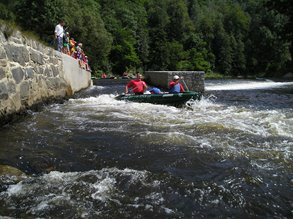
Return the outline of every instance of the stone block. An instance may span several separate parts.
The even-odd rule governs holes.
[[[9,96],[8,94],[8,90],[6,84],[3,82],[1,82],[0,85],[0,99],[3,100],[7,100]]]
[[[45,73],[45,68],[47,67],[43,66],[39,66],[39,74],[40,74],[44,75]]]
[[[54,54],[54,50],[51,48],[47,48],[44,50],[44,54],[49,55],[47,56],[52,57]]]
[[[51,65],[51,67],[54,77],[58,76],[59,75],[59,71],[58,67],[57,67],[53,65]]]
[[[17,93],[16,92],[16,86],[14,82],[15,81],[9,80],[7,84],[8,93],[11,94]]]
[[[3,59],[1,60],[0,58],[0,67],[6,67],[8,62],[7,60]]]
[[[38,78],[37,82],[38,80],[37,84],[38,82],[38,87],[42,88],[45,87],[46,83],[46,81],[43,75],[39,75]]]
[[[33,47],[34,41],[31,39],[27,39],[26,41],[26,45],[29,47]]]
[[[7,58],[5,50],[3,46],[1,44],[0,47],[0,59],[6,59]]]
[[[35,73],[38,74],[43,74],[43,68],[42,67],[38,65],[34,65],[34,67],[33,68]]]
[[[38,52],[39,50],[42,54],[46,55],[47,48],[48,47],[43,44],[38,42],[37,41],[38,45]]]
[[[43,53],[43,49],[41,44],[38,42],[36,42],[36,50],[42,53]]]
[[[50,57],[49,62],[54,65],[58,65],[59,61],[59,60],[53,57]]]
[[[15,68],[11,70],[12,74],[13,77],[16,83],[17,84],[18,84],[23,80],[24,76],[24,72],[22,68],[20,67],[16,67],[18,68]]]
[[[53,72],[50,66],[48,66],[45,68],[44,75],[48,77],[53,77]]]
[[[56,83],[54,79],[52,78],[48,79],[47,78],[46,83],[48,88],[52,90],[54,90],[56,87]]]
[[[62,53],[56,50],[54,50],[54,54],[55,58],[60,59],[62,59]]]
[[[0,43],[6,43],[7,41],[5,37],[2,29],[0,31]]]
[[[29,95],[30,87],[30,85],[28,81],[23,81],[20,85],[20,96],[22,100],[27,99],[28,99]]]
[[[11,38],[15,38],[16,40],[20,42],[20,44],[24,44],[25,42],[25,40],[21,32],[19,31],[15,31],[17,32],[14,32]]]
[[[11,62],[9,63],[11,68],[21,67],[20,66],[20,64],[16,62]]]
[[[10,37],[9,40],[9,42],[12,42],[16,44],[23,44],[23,43],[22,39],[14,37]]]
[[[30,67],[26,69],[25,75],[26,79],[33,79],[34,77],[34,69],[31,67]]]
[[[46,64],[50,64],[50,57],[46,55],[42,54],[44,63]]]
[[[32,61],[41,65],[42,65],[46,62],[44,62],[44,58],[42,54],[42,53],[39,52],[35,50],[31,49],[30,50],[30,57]]]
[[[8,59],[11,61],[17,62],[21,64],[21,65],[25,65],[25,63],[29,61],[29,51],[23,46],[17,46],[9,44],[5,45],[4,46]]]
[[[0,80],[6,77],[6,68],[0,67]]]
[[[38,45],[36,41],[32,40],[31,43],[31,47],[36,50],[38,50]]]

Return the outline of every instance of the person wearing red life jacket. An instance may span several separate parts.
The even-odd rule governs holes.
[[[102,73],[101,78],[107,78],[107,75],[104,73]]]
[[[169,93],[179,93],[184,92],[184,90],[183,86],[179,83],[179,77],[180,76],[176,75],[172,78],[174,79],[169,83]]]
[[[125,93],[127,94],[129,90],[129,88],[131,88],[133,93],[136,95],[140,95],[144,93],[147,88],[147,87],[146,83],[142,80],[142,75],[139,73],[136,74],[136,79],[130,81],[125,87]]]

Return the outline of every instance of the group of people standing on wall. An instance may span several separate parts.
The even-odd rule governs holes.
[[[55,39],[57,43],[57,48],[56,48],[58,51],[71,56],[72,57],[76,59],[78,59],[80,67],[88,71],[91,71],[90,67],[88,63],[88,58],[85,54],[84,50],[82,48],[82,44],[81,42],[77,43],[72,36],[71,38],[70,35],[64,28],[65,23],[62,19],[57,26],[56,24],[54,33],[55,35]]]
[[[161,94],[163,93],[159,88],[153,87],[151,90],[147,91],[147,87],[146,83],[142,80],[142,75],[139,73],[136,74],[136,79],[130,81],[125,87],[125,93],[127,94],[129,91],[130,88],[134,94],[136,95],[140,95],[150,92],[148,93],[155,94]],[[173,79],[169,84],[169,93],[180,93],[185,91],[184,88],[180,82],[179,83],[180,77],[177,75],[176,74],[173,78]]]

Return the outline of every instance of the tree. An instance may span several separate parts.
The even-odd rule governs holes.
[[[118,74],[122,74],[126,69],[131,68],[136,69],[142,66],[145,66],[148,60],[149,48],[148,31],[146,27],[147,25],[147,14],[143,4],[145,2],[141,0],[126,1],[126,0],[119,1],[107,0],[101,0],[100,2],[102,9],[102,16],[105,22],[105,26],[108,31],[112,34],[113,38],[113,45],[112,50],[109,57],[112,64],[114,72]]]
[[[42,39],[49,43],[52,41],[54,33],[54,27],[61,18],[60,17],[62,5],[60,0],[45,0],[41,1],[35,0],[18,0],[15,5],[16,17],[16,21],[19,22],[24,29],[34,31],[38,33]]]
[[[223,25],[219,20],[218,23],[217,28],[215,31],[215,37],[213,41],[213,47],[214,53],[216,57],[216,63],[215,61],[216,66],[216,70],[224,74],[225,75],[230,75],[232,67],[232,53],[231,40],[231,36],[227,33],[225,31],[223,27]]]
[[[249,31],[249,38],[248,42],[246,46],[248,52],[246,55],[248,62],[250,68],[249,71],[257,73],[261,72],[268,76],[272,76],[277,77],[282,75],[286,68],[286,64],[291,61],[291,55],[289,51],[290,42],[284,38],[280,37],[283,30],[286,19],[283,15],[266,10],[262,2],[262,4],[257,5],[257,7],[250,8],[249,11],[252,15],[251,23]]]
[[[13,12],[12,11],[14,7],[15,1],[15,0],[10,1],[6,0],[2,0],[2,2],[0,4],[0,19],[5,20],[11,21],[15,20],[15,16]]]
[[[273,0],[268,0],[266,4],[265,5],[269,10],[274,11],[281,14],[285,16],[286,18],[284,25],[284,27],[281,33],[282,38],[288,42],[290,52],[291,60],[285,64],[287,64],[287,69],[291,71],[293,70],[293,64],[292,60],[293,52],[293,6],[292,1],[288,0],[277,0],[271,1]]]
[[[109,65],[108,57],[110,53],[111,49],[112,41],[112,37],[110,33],[106,30],[105,25],[100,15],[100,6],[97,1],[93,0],[85,0],[81,2],[77,0],[68,0],[64,1],[60,0],[58,1],[63,2],[62,7],[62,13],[67,26],[71,36],[74,36],[77,41],[83,43],[84,50],[89,57],[90,63],[95,70],[102,69],[106,70],[110,70]],[[78,8],[78,10],[75,9]]]
[[[169,22],[169,17],[167,11],[167,1],[160,1],[150,0],[146,6],[148,17],[148,25],[150,40],[149,46],[150,48],[150,56],[149,61],[147,64],[147,68],[151,70],[167,70],[170,60],[168,60],[168,49],[166,46],[167,38],[167,34],[166,30]]]
[[[41,38],[47,42],[52,41],[54,28],[61,18],[65,20],[69,31],[78,41],[83,43],[84,48],[90,59],[90,64],[97,70],[105,70],[120,74],[127,69],[162,70],[193,70],[216,71],[226,75],[236,76],[240,75],[247,76],[261,73],[270,76],[281,76],[284,72],[292,70],[293,66],[292,59],[292,28],[293,12],[291,0],[225,0],[221,1],[215,0],[119,0],[85,0],[81,2],[77,0],[1,0],[0,7],[0,18],[7,20],[15,20],[23,29],[33,31],[39,34]]]

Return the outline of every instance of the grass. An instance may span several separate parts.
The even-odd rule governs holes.
[[[208,72],[206,73],[205,74],[205,79],[223,79],[227,77],[223,77],[225,76],[219,73],[213,72]]]
[[[1,30],[2,30],[5,37],[7,40],[17,29],[17,27],[15,23],[7,21],[1,20],[0,19]]]

